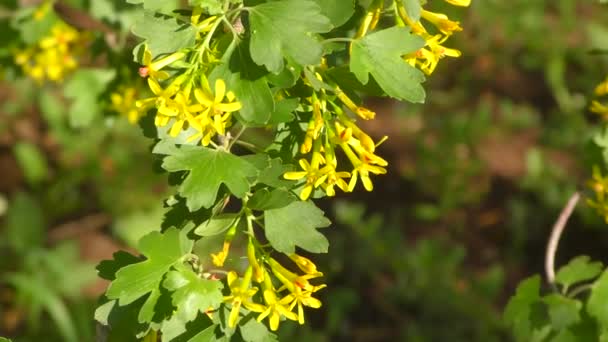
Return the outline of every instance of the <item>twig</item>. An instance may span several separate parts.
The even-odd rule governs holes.
[[[553,226],[552,231],[547,246],[545,257],[545,271],[548,282],[553,285],[555,281],[555,257],[560,237],[566,225],[568,220],[577,204],[580,198],[579,192],[575,192],[570,198],[560,214],[557,221]]]

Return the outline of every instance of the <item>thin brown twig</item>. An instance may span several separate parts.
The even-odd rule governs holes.
[[[553,226],[547,246],[545,257],[545,271],[548,283],[553,285],[555,281],[555,256],[558,248],[559,240],[568,221],[568,220],[577,204],[580,199],[580,192],[575,192],[570,198],[565,206],[562,210],[557,220]]]

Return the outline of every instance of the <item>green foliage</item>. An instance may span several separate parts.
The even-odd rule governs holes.
[[[321,33],[328,32],[332,27],[328,19],[321,14],[321,10],[313,0],[287,0],[278,2],[269,2],[255,6],[250,9],[251,35],[250,51],[252,60],[259,65],[264,65],[269,71],[277,74],[283,70],[285,57],[289,57],[299,64],[304,65],[311,65],[318,64],[322,55],[322,45],[318,40],[310,36],[311,33]]]
[[[325,218],[323,212],[310,202],[303,202],[297,201],[281,208],[266,210],[265,215],[265,231],[267,239],[277,251],[288,254],[294,253],[296,246],[313,253],[325,253],[328,251],[329,243],[327,239],[315,229],[329,226],[331,222]],[[285,234],[285,227],[288,227],[289,234]]]
[[[405,28],[394,27],[374,33],[354,42],[350,69],[363,84],[368,84],[370,73],[375,80],[389,96],[402,100],[418,103],[424,102],[425,92],[421,85],[424,80],[422,72],[404,63],[401,56],[414,52],[424,46],[424,41],[419,37],[412,34]]]
[[[255,178],[259,172],[254,165],[242,158],[220,150],[214,150],[206,148],[196,148],[188,146],[183,146],[164,159],[163,168],[170,172],[185,171],[190,171],[179,189],[179,193],[187,199],[187,204],[190,211],[196,211],[202,207],[209,208],[214,205],[221,185],[225,184],[231,193],[237,197],[242,198],[250,188],[250,179]]]

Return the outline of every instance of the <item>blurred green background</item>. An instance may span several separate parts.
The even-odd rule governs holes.
[[[325,231],[331,242],[330,253],[316,259],[327,278],[328,288],[320,292],[323,309],[307,313],[310,325],[283,325],[279,335],[292,341],[511,341],[511,334],[501,319],[503,308],[520,280],[534,273],[542,273],[543,255],[550,228],[569,196],[589,178],[595,157],[589,138],[601,128],[600,119],[587,111],[593,88],[608,75],[608,55],[595,52],[608,49],[608,6],[595,1],[555,0],[475,0],[467,10],[436,6],[461,21],[464,31],[450,40],[450,46],[462,50],[462,58],[443,60],[426,85],[429,100],[423,105],[400,104],[381,99],[367,99],[368,105],[379,113],[376,120],[363,127],[375,137],[390,135],[379,150],[390,163],[389,174],[376,178],[374,193],[358,192],[320,201],[335,225]],[[107,284],[97,279],[94,265],[119,249],[133,249],[138,238],[158,226],[163,214],[162,202],[171,191],[163,174],[156,173],[148,139],[122,116],[98,116],[88,127],[72,128],[65,113],[65,101],[53,87],[41,89],[18,73],[11,60],[8,34],[0,37],[4,79],[0,84],[0,335],[19,341],[65,341],[70,335],[80,341],[94,341],[95,329],[93,314],[97,300]],[[602,219],[584,206],[579,206],[564,235],[557,257],[558,266],[580,253],[607,262],[608,232]],[[0,23],[0,32],[8,33],[8,26]],[[11,16],[0,10],[0,21]]]

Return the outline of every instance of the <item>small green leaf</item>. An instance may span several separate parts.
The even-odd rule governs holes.
[[[146,11],[142,17],[138,20],[132,30],[134,34],[146,40],[151,53],[155,57],[159,55],[170,53],[193,46],[195,42],[196,35],[196,31],[194,27],[188,23],[183,22],[170,16],[163,15],[149,11]]]
[[[115,279],[117,271],[126,266],[132,264],[139,262],[141,259],[127,252],[123,251],[118,251],[113,254],[113,260],[104,260],[100,262],[96,269],[100,278],[111,281]]]
[[[265,65],[268,70],[274,73],[278,73],[284,68],[284,57],[291,57],[298,63],[302,65],[315,65],[319,63],[322,53],[322,45],[310,34],[327,32],[332,28],[331,21],[321,14],[321,10],[315,2],[310,0],[285,0],[264,3],[250,8],[251,41],[250,46],[251,57],[256,64]]]
[[[520,283],[516,291],[516,294],[509,300],[504,313],[504,320],[513,327],[514,335],[520,340],[525,340],[528,335],[529,337],[533,329],[532,318],[532,306],[540,301],[540,277],[536,275],[525,280]]]
[[[153,232],[143,237],[139,244],[139,249],[147,258],[147,260],[137,263],[129,265],[116,272],[116,278],[110,285],[106,294],[109,299],[118,299],[121,306],[131,303],[158,287],[165,273],[185,255],[191,251],[193,242],[184,237],[185,236],[176,229],[172,228],[163,233],[157,232]]]
[[[172,295],[172,302],[176,309],[175,315],[183,322],[189,322],[195,319],[199,312],[203,313],[209,309],[217,309],[223,301],[222,291],[223,287],[222,281],[203,279],[191,270],[181,266],[178,270],[170,271],[163,282],[163,286],[167,289],[174,292]]]
[[[196,6],[200,7],[205,10],[208,14],[212,15],[216,15],[222,13],[223,9],[223,1],[217,0],[189,0],[189,5],[192,6]]]
[[[321,9],[321,13],[329,19],[334,27],[338,27],[344,24],[351,18],[355,11],[355,0],[314,0]],[[411,0],[417,2],[419,0]]]
[[[216,340],[215,331],[218,326],[219,325],[213,325],[208,327],[187,341],[190,342],[207,342],[214,341]]]
[[[248,207],[255,210],[265,210],[276,209],[284,207],[295,201],[296,197],[290,192],[284,189],[275,189],[271,191],[265,188],[255,192],[248,202]]]
[[[294,253],[296,245],[312,253],[327,253],[329,244],[327,240],[316,228],[328,227],[331,223],[324,215],[323,211],[318,208],[310,201],[296,201],[282,208],[269,210],[265,212],[265,228],[266,236],[271,244],[277,251],[288,254]]]
[[[422,8],[420,0],[404,0],[403,3],[407,13],[410,18],[415,22],[420,20],[421,12]]]
[[[242,320],[239,324],[240,333],[242,338],[245,342],[271,342],[278,341],[277,336],[269,331],[267,327],[252,317],[246,320]]]
[[[362,84],[368,84],[370,73],[385,92],[391,97],[416,103],[424,103],[425,93],[421,84],[425,79],[423,73],[405,62],[401,56],[415,51],[424,46],[424,40],[420,37],[413,34],[403,27],[394,27],[370,34],[354,42],[350,64],[350,69]]]
[[[64,88],[64,95],[73,102],[72,103],[68,113],[71,125],[74,127],[82,127],[87,126],[92,123],[94,119],[101,115],[101,108],[98,97],[105,89],[107,85],[114,77],[116,71],[107,69],[80,69],[69,79]]]
[[[46,160],[36,145],[26,142],[19,142],[13,146],[13,150],[16,158],[21,168],[28,183],[36,185],[48,177],[48,168]]]
[[[237,99],[242,103],[242,107],[238,114],[246,123],[259,124],[264,124],[268,122],[271,114],[275,109],[274,100],[268,82],[265,77],[268,73],[264,68],[257,65],[250,58],[248,41],[242,41],[234,48],[229,48],[225,54],[223,59],[223,63],[216,67],[210,77],[210,81],[213,83],[215,78],[223,78],[226,82],[228,89],[234,92]]]
[[[258,170],[243,158],[227,152],[203,147],[184,145],[165,158],[161,167],[170,172],[190,171],[179,188],[179,194],[187,199],[187,205],[190,211],[195,211],[203,207],[208,208],[214,205],[220,186],[224,183],[235,197],[241,198],[246,194],[250,186],[248,179],[257,176]]]
[[[214,236],[223,233],[235,224],[240,215],[236,213],[223,213],[211,218],[195,228],[194,233],[200,236],[206,237],[210,236]]]
[[[599,279],[593,284],[591,293],[587,302],[586,309],[589,315],[595,318],[601,326],[602,326],[606,329],[608,326],[608,272],[603,272]]]
[[[601,262],[591,262],[590,257],[582,255],[584,256],[579,256],[573,259],[566,265],[560,268],[555,278],[556,282],[564,286],[564,292],[566,292],[571,285],[581,282],[593,279],[602,273],[603,265]]]
[[[268,123],[270,125],[277,125],[281,123],[285,123],[290,122],[295,119],[294,111],[298,107],[299,103],[299,99],[291,98],[289,99],[284,99],[276,103],[274,111],[271,114],[270,119]]]
[[[582,307],[582,303],[578,300],[572,299],[556,294],[551,294],[543,298],[543,300],[548,306],[549,315],[554,329],[561,330],[579,322],[581,319],[579,312]]]
[[[118,300],[110,300],[100,305],[96,310],[94,316],[95,320],[105,326],[108,326],[104,329],[107,333],[107,341],[132,341],[136,335],[146,330],[147,326],[142,324],[138,324],[138,315],[143,302],[143,298],[125,306],[118,306]]]
[[[44,238],[45,225],[43,212],[38,202],[28,194],[19,192],[15,194],[9,203],[3,239],[7,242],[9,246],[19,253],[24,253],[42,245]]]

